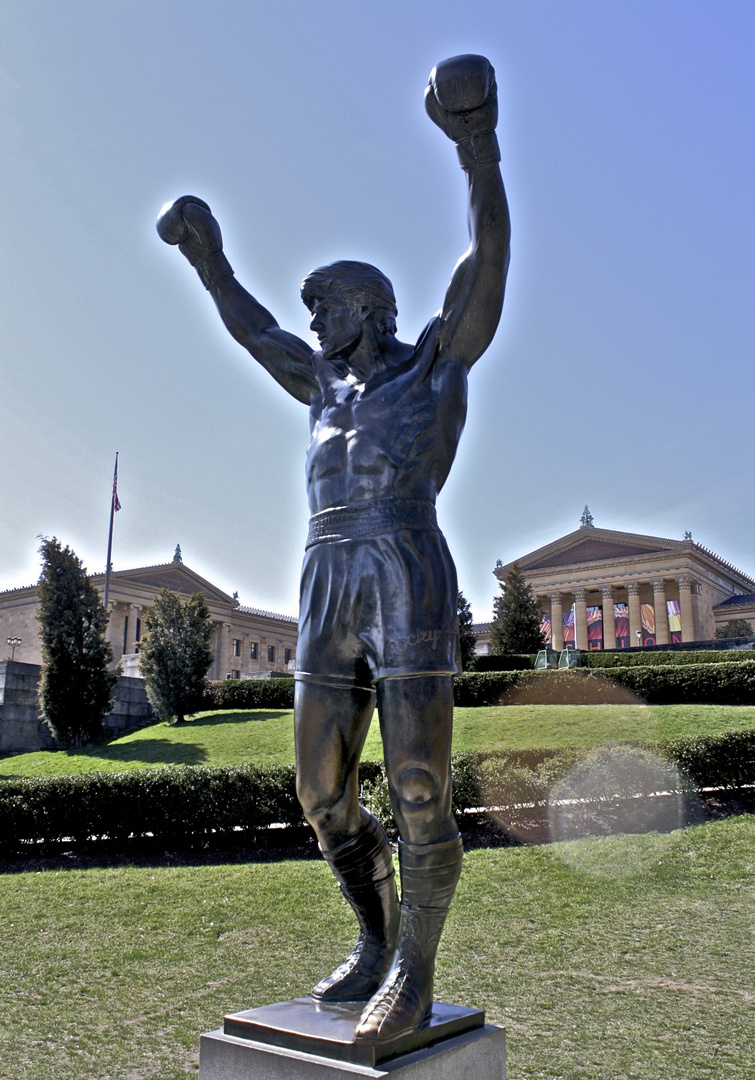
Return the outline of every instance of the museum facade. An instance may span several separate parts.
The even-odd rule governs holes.
[[[179,557],[166,564],[111,572],[108,591],[109,620],[107,637],[111,644],[115,661],[120,661],[124,675],[138,676],[138,653],[143,624],[143,615],[163,588],[168,588],[185,598],[198,592],[204,596],[211,614],[213,632],[211,642],[213,662],[208,674],[209,679],[257,677],[273,674],[294,674],[297,637],[297,618],[239,605],[237,600],[203,578],[183,563]],[[14,659],[23,663],[41,664],[42,658],[38,624],[36,616],[38,601],[36,586],[0,592],[0,642],[18,638],[22,642],[14,648]],[[105,573],[91,575],[90,579],[100,594],[104,593]]]
[[[583,650],[635,648],[713,640],[717,629],[733,618],[747,618],[755,634],[755,581],[691,538],[676,540],[616,531],[583,524],[580,528],[510,562],[497,565],[493,572],[501,582],[516,562],[537,599],[543,615],[542,629],[548,645],[557,650],[572,646]],[[485,651],[485,634],[481,626],[480,651]]]

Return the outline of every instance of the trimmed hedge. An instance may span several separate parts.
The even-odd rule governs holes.
[[[289,709],[294,707],[294,678],[260,679],[230,680],[208,683],[202,706],[203,710],[274,708]],[[454,703],[460,706],[493,705],[503,693],[517,682],[521,671],[503,671],[499,672],[463,674],[454,679]]]
[[[522,671],[502,671],[496,672],[463,674],[454,678],[454,705],[462,707],[487,706],[494,705],[505,692],[517,684],[523,673]]]
[[[755,661],[750,660],[745,662],[688,664],[679,666],[651,665],[612,668],[603,676],[633,692],[650,704],[688,704],[755,705]]]
[[[474,656],[467,665],[466,672],[477,672],[510,671],[531,670],[534,666],[537,654],[483,654]]]
[[[298,827],[304,822],[295,791],[295,771],[292,765],[260,767],[248,765],[220,767],[167,767],[121,773],[96,773],[70,777],[26,779],[0,782],[0,844],[5,851],[22,849],[31,843],[104,838],[121,841],[151,833],[168,846],[190,843],[211,833],[242,829],[252,833],[276,823]],[[479,754],[458,754],[453,757],[453,800],[455,812],[460,815],[490,807],[545,801],[550,787],[579,763],[591,764],[612,756],[660,757],[676,767],[697,787],[734,788],[755,782],[755,731],[737,731],[714,736],[681,739],[649,747],[623,746],[585,752],[576,748],[516,750]],[[360,764],[360,783],[364,801],[385,821],[391,817],[384,767],[379,761]]]
[[[273,708],[290,709],[294,705],[294,677],[285,678],[224,680],[207,683],[202,708],[204,710],[241,709]]]
[[[755,650],[746,650],[654,651],[643,652],[628,650],[607,653],[600,651],[580,653],[582,667],[596,669],[637,666],[682,666],[700,664],[713,664],[755,661]]]

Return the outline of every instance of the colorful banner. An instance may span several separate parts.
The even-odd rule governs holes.
[[[630,646],[629,621],[629,614],[627,604],[617,602],[614,606],[615,636],[616,640],[615,648],[620,649],[628,649]]]
[[[548,614],[543,614],[540,626],[541,633],[546,647],[550,648],[552,639],[552,629],[551,616]]]
[[[587,648],[590,651],[595,651],[602,650],[603,646],[603,615],[601,606],[589,606],[586,608],[587,620],[587,637],[588,635]]]
[[[671,643],[682,643],[681,624],[681,615],[679,602],[675,600],[671,600],[666,602],[669,626],[669,639]]]
[[[563,613],[562,619],[563,625],[563,642],[564,648],[574,648],[575,639],[574,618],[574,613],[572,609],[570,611]]]
[[[652,646],[656,644],[655,629],[655,621],[654,608],[652,604],[641,604],[640,608],[641,612],[642,632],[642,642],[643,646]]]

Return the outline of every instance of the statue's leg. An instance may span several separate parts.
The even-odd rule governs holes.
[[[322,852],[337,879],[342,892],[356,914],[360,933],[355,947],[341,966],[315,986],[311,996],[325,1002],[368,1001],[383,981],[392,961],[397,938],[399,915],[393,863],[387,838],[380,824],[358,803],[358,762],[374,708],[375,695],[367,691],[325,687],[299,682],[296,689],[295,718],[298,793],[306,817],[316,831]]]
[[[450,749],[453,708],[452,679],[445,676],[425,676],[416,678],[384,680],[380,685],[378,701],[393,810],[400,829],[399,859],[402,889],[399,937],[393,962],[384,983],[365,1007],[355,1035],[363,1039],[387,1039],[418,1028],[432,1008],[435,956],[445,920],[461,872],[462,842],[451,809]]]

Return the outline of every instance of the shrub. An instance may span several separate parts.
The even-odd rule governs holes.
[[[698,789],[709,787],[737,788],[755,782],[755,731],[735,731],[713,736],[702,736],[681,738],[662,744],[661,749],[665,757],[690,778]]]
[[[630,690],[650,704],[693,704],[748,705],[755,704],[755,661],[710,664],[662,665],[651,665],[610,668],[610,679]]]
[[[462,707],[494,705],[505,691],[516,685],[521,673],[517,671],[504,671],[502,672],[476,673],[463,674],[454,679],[454,705]]]
[[[496,671],[529,670],[533,668],[536,657],[536,653],[528,653],[524,654],[494,654],[476,655],[465,668],[465,672],[474,672],[478,673]]]
[[[302,826],[303,818],[296,796],[294,766],[242,766],[212,767],[165,767],[127,772],[4,781],[0,783],[0,843],[5,850],[15,850],[30,843],[99,838],[122,840],[151,833],[166,845],[186,844],[209,834],[241,829],[253,832],[277,823],[289,826]],[[545,801],[553,784],[583,760],[587,765],[603,756],[606,750],[585,751],[567,747],[453,755],[453,811],[458,815],[489,808]],[[718,735],[679,739],[652,746],[624,746],[617,749],[628,755],[651,752],[669,761],[698,788],[735,788],[755,783],[755,731],[736,731]],[[384,767],[379,761],[360,763],[360,790],[374,813],[391,826],[390,804]]]
[[[639,666],[659,666],[663,665],[682,666],[693,664],[713,664],[755,661],[755,650],[749,650],[651,651],[586,652],[580,652],[582,666],[590,668],[605,668]]]
[[[207,710],[274,708],[292,709],[294,701],[294,680],[291,676],[286,678],[225,680],[206,683],[204,698],[202,707]]]

